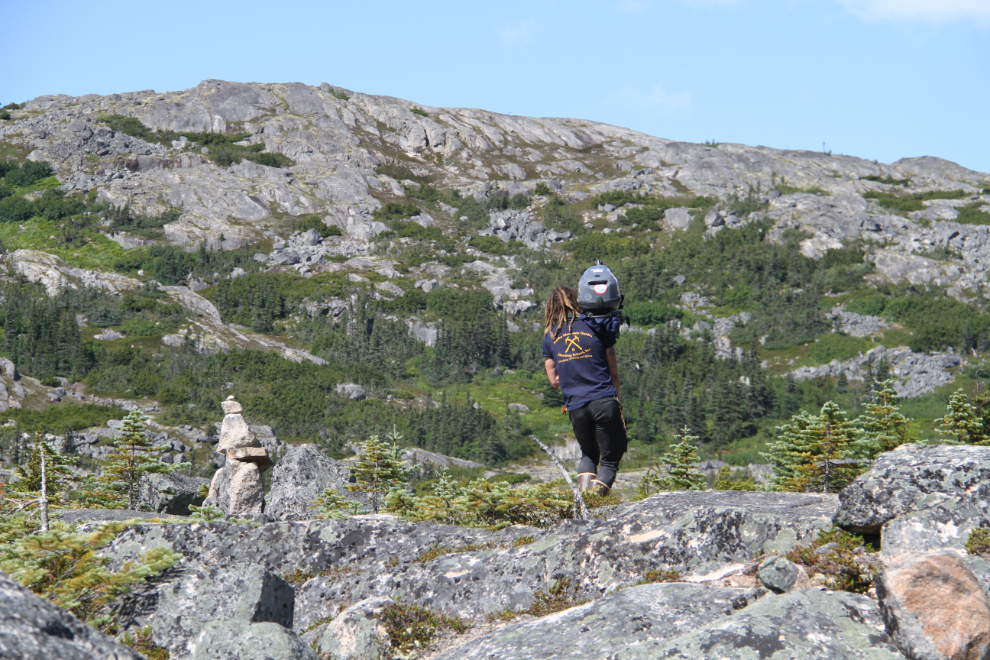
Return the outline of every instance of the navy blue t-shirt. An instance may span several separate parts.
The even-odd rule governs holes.
[[[574,320],[570,332],[565,324],[558,332],[556,342],[552,339],[550,334],[545,334],[543,342],[543,356],[554,360],[559,377],[560,387],[568,410],[580,409],[595,400],[618,395],[612,382],[605,351],[616,344],[614,331],[610,332],[600,320],[581,317]]]

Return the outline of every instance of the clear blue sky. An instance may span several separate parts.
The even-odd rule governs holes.
[[[538,0],[489,2],[391,1],[308,2],[299,0],[219,2],[182,0],[34,2],[1,1],[0,37],[5,60],[0,70],[0,103],[43,95],[181,90],[210,78],[239,81],[327,83],[368,93],[391,95],[432,106],[466,106],[522,115],[586,118],[627,127],[665,138],[697,142],[711,140],[786,148],[820,149],[889,162],[908,156],[939,156],[990,173],[990,0]]]

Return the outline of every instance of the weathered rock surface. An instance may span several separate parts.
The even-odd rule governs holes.
[[[382,611],[393,600],[386,598],[371,598],[352,605],[336,616],[326,628],[319,641],[319,650],[321,654],[336,660],[361,660],[365,658],[380,657],[390,650],[391,643],[384,625],[378,618]]]
[[[139,502],[142,508],[146,507],[152,511],[174,515],[188,515],[192,512],[188,509],[190,505],[200,506],[205,498],[199,492],[201,487],[209,484],[209,480],[176,474],[149,474],[142,477],[140,488]]]
[[[905,444],[892,451],[880,455],[869,471],[858,477],[839,494],[840,505],[835,517],[835,524],[858,533],[877,534],[885,523],[897,517],[952,501],[952,509],[970,505],[984,512],[990,502],[990,447],[943,445],[923,446]]]
[[[510,660],[518,658],[533,660],[609,658],[619,651],[629,657],[657,657],[650,654],[665,641],[683,632],[728,617],[756,600],[758,593],[754,590],[712,587],[687,584],[654,584],[627,588],[588,603],[534,620],[509,625],[491,634],[455,647],[437,656],[437,660]]]
[[[109,637],[88,626],[69,613],[38,597],[4,574],[0,572],[0,657],[21,660],[140,660],[141,656]]]
[[[620,660],[667,658],[672,659],[699,660],[787,658],[843,660],[847,659],[902,660],[903,656],[886,633],[876,604],[867,597],[840,592],[827,593],[818,589],[806,589],[777,596],[766,597],[728,617],[722,618],[699,629],[680,635],[643,653],[637,648],[619,650],[613,657]]]
[[[887,630],[903,653],[913,660],[966,660],[986,657],[990,648],[990,604],[977,578],[958,555],[951,553],[933,553],[915,557],[902,564],[887,569],[876,581],[876,591]]]
[[[219,507],[225,514],[234,516],[261,515],[264,511],[264,487],[258,463],[231,459],[225,462],[224,467],[218,469],[210,485],[210,493],[203,505]]]
[[[189,658],[196,649],[198,635],[210,622],[245,623],[272,622],[290,629],[293,623],[294,589],[282,579],[257,564],[241,562],[227,567],[216,567],[194,564],[182,572],[181,577],[158,587],[156,607],[148,622],[151,627],[153,640],[159,645],[169,650],[171,659]]]
[[[615,588],[637,583],[649,568],[674,568],[698,584],[741,573],[751,559],[764,554],[780,554],[809,541],[830,524],[836,505],[836,496],[777,493],[708,492],[704,493],[664,493],[614,511],[607,520],[566,522],[546,531],[515,527],[497,532],[424,523],[416,524],[376,517],[263,525],[257,529],[227,524],[180,526],[134,526],[123,532],[107,551],[114,564],[154,547],[169,547],[191,559],[215,566],[231,565],[238,557],[249,557],[281,576],[297,570],[315,575],[296,586],[295,628],[299,631],[338,611],[341,603],[351,604],[368,598],[396,596],[458,617],[479,618],[506,609],[525,609],[532,605],[536,592],[563,576],[572,576],[577,597],[595,599]],[[439,546],[451,551],[430,561],[420,561],[422,554]],[[514,540],[532,536],[532,542],[513,547]],[[466,553],[456,551],[471,544]]]
[[[313,444],[290,446],[272,472],[266,508],[267,515],[273,520],[311,520],[316,517],[316,509],[311,506],[325,489],[331,488],[337,493],[354,501],[367,504],[364,495],[346,490],[345,486],[351,483],[350,470],[346,465],[328,457]]]
[[[783,557],[770,557],[759,566],[758,576],[762,585],[776,593],[783,593],[791,591],[797,588],[803,588],[808,586],[808,578],[803,568]]]
[[[210,623],[205,627],[196,640],[196,650],[192,660],[319,660],[317,654],[293,632],[275,623],[246,623],[221,621]]]

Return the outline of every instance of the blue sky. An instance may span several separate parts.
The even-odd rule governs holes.
[[[522,115],[586,118],[636,129],[659,137],[696,142],[711,140],[785,148],[823,150],[890,162],[907,156],[935,155],[990,173],[990,0],[544,0],[483,2],[304,2],[117,1],[3,2],[0,36],[6,61],[0,70],[0,104],[55,93],[71,94],[182,90],[210,78],[241,81],[327,83],[367,93],[391,95],[432,106],[466,106]]]

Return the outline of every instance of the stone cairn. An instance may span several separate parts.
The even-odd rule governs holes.
[[[272,465],[266,448],[262,447],[242,416],[243,407],[230,396],[221,405],[225,414],[222,424],[219,442],[215,452],[225,454],[226,459],[223,467],[217,470],[211,482],[208,496],[203,505],[217,506],[227,515],[241,516],[262,514],[264,506],[264,489],[261,474]]]

